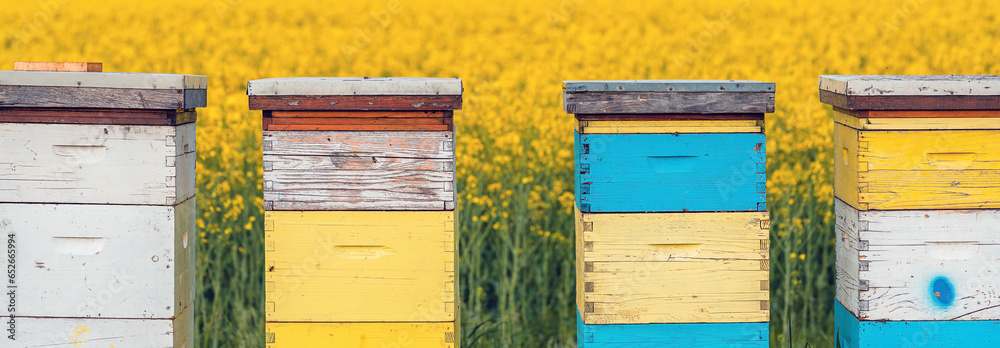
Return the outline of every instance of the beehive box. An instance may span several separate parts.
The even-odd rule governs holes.
[[[565,83],[565,109],[576,116],[576,225],[578,345],[582,347],[739,346],[767,347],[769,311],[769,219],[766,210],[764,113],[773,112],[774,84],[749,81],[585,81]]]
[[[455,79],[359,78],[288,78],[250,81],[248,88],[251,109],[263,109],[264,165],[267,346],[272,347],[333,346],[342,347],[411,345],[445,347],[457,346],[456,258],[453,111],[461,108],[461,80]]]
[[[143,345],[153,347],[193,347],[195,175],[195,107],[205,107],[207,80],[205,76],[87,72],[1,71],[0,76],[0,145],[6,153],[0,160],[0,225],[14,257],[4,259],[4,268],[17,270],[8,283],[13,298],[15,346],[56,346],[72,344],[79,347]]]
[[[838,340],[844,347],[875,347],[905,343],[929,347],[983,346],[1000,341],[1000,297],[995,279],[1000,271],[1000,224],[998,166],[1000,131],[1000,76],[820,76],[820,99],[834,107],[835,133],[835,183],[837,231],[837,303],[836,318]]]

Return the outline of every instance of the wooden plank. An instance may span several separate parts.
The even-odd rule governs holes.
[[[193,90],[204,90],[208,88],[207,77],[202,75],[157,74],[139,73],[75,72],[23,71],[0,71],[0,86],[21,86],[54,87],[129,89]]]
[[[737,113],[715,114],[689,114],[677,113],[675,114],[574,114],[575,118],[579,121],[657,121],[680,120],[764,120],[764,113]]]
[[[454,210],[454,156],[453,133],[442,131],[370,132],[339,131],[319,132],[295,131],[264,131],[264,197],[266,210]]]
[[[963,95],[919,96],[899,95],[885,96],[877,95],[869,96],[845,95],[821,90],[819,93],[821,102],[843,109],[854,110],[1000,110],[1000,95]]]
[[[320,95],[328,96],[337,95],[370,95],[374,96],[403,95],[413,96],[420,95],[448,95],[461,96],[463,92],[462,82],[461,78],[440,78],[358,77],[293,77],[289,78],[276,78],[253,80],[248,82],[247,95],[252,96],[274,96],[278,95],[287,96]]]
[[[870,260],[861,260],[859,256],[860,242],[858,235],[858,223],[859,216],[856,210],[838,198],[834,198],[835,204],[835,251],[836,255],[835,294],[836,300],[845,305],[853,313],[858,313],[861,264],[869,265]]]
[[[206,90],[133,89],[109,88],[71,87],[25,86],[16,86],[0,85],[0,107],[39,108],[79,108],[168,110],[179,109],[190,109],[206,106]]]
[[[819,86],[820,90],[839,94],[863,96],[888,96],[892,95],[921,96],[983,95],[988,96],[996,96],[1000,87],[1000,76],[996,75],[820,75],[819,80]]]
[[[768,307],[761,305],[769,300],[768,283],[769,234],[766,211],[738,213],[642,214],[582,214],[582,248],[577,250],[577,257],[585,263],[578,272],[583,273],[582,282],[577,283],[577,294],[582,294],[583,321],[588,324],[623,324],[768,321]]]
[[[383,110],[418,111],[433,110],[460,110],[462,105],[462,96],[456,95],[391,96],[343,95],[316,96],[312,95],[292,96],[278,96],[250,95],[249,100],[249,106],[251,110],[271,110],[278,111],[305,110],[309,111],[328,110],[348,110],[363,111],[370,110],[374,111]]]
[[[453,111],[264,111],[263,116],[274,118],[449,118],[453,116]]]
[[[14,64],[14,71],[39,71],[62,72],[103,72],[103,64],[98,62],[32,62],[16,61]]]
[[[1000,321],[859,321],[846,311],[842,305],[837,304],[835,311],[836,340],[842,348],[912,347],[988,347],[1000,344]]]
[[[771,82],[763,82],[748,80],[593,80],[589,81],[564,81],[566,92],[673,92],[677,93],[684,92],[725,92],[730,93],[753,92],[775,92],[775,84]]]
[[[377,131],[404,131],[408,130],[419,131],[452,131],[453,127],[451,118],[400,118],[396,117],[380,118],[265,118],[263,124],[265,130],[314,130]]]
[[[458,346],[455,323],[450,322],[441,322],[437,323],[267,323],[267,348],[300,347],[319,347],[344,348],[367,347],[436,347],[449,348]]]
[[[765,141],[762,133],[703,134],[576,134],[576,201],[583,212],[671,212],[694,211],[765,211]]]
[[[859,118],[944,118],[948,119],[965,118],[1000,118],[1000,110],[849,110],[836,107],[833,107],[833,111]],[[879,121],[890,122],[890,120],[877,120]],[[951,120],[954,122],[963,122],[958,120]]]
[[[174,205],[193,197],[195,189],[195,123],[178,126],[140,126],[0,123],[0,147],[6,150],[5,156],[0,159],[0,202]]]
[[[454,263],[455,238],[453,212],[307,211],[266,211],[265,215],[266,303],[266,316],[268,322],[439,322],[455,320]]]
[[[186,311],[191,316],[194,297],[194,200],[190,199],[176,207],[60,204],[0,204],[0,223],[7,235],[14,234],[18,246],[16,259],[17,315],[31,317],[146,319],[173,319]],[[5,270],[9,263],[5,257],[2,264]]]
[[[19,108],[0,109],[0,122],[13,123],[47,123],[80,124],[156,125],[177,125],[196,122],[197,114],[195,110],[115,110],[111,109],[97,110],[38,109]]]
[[[195,341],[193,336],[182,337],[187,331],[180,332],[174,327],[181,325],[170,320],[156,319],[95,319],[73,318],[32,318],[18,316],[16,320],[16,347],[89,348],[124,347],[147,347],[154,348],[185,347],[195,347]]]
[[[845,125],[856,130],[991,130],[1000,131],[1000,117],[990,118],[858,118],[844,113],[834,112],[834,119],[836,123]]]
[[[578,121],[577,131],[582,134],[635,134],[648,133],[652,134],[661,133],[764,133],[763,120],[671,120],[669,121]]]
[[[743,323],[679,323],[590,325],[583,322],[578,309],[577,314],[577,345],[581,348],[647,348],[670,347],[715,348],[746,347],[765,348],[769,346],[769,322]]]
[[[857,190],[848,183],[849,178],[840,178],[841,172],[836,173],[838,185],[835,189],[836,196],[852,204],[853,196],[857,193],[857,205],[851,205],[863,210],[924,209],[987,209],[1000,208],[1000,193],[995,188],[1000,185],[1000,132],[992,130],[904,131],[858,131],[839,124],[834,132],[845,138],[858,137],[858,147],[835,145],[845,157],[858,157]],[[845,171],[842,175],[854,175]]]
[[[834,128],[834,187],[835,197],[842,200],[851,206],[864,210],[868,210],[868,204],[859,202],[859,196],[861,191],[860,174],[867,172],[868,164],[858,156],[859,151],[864,151],[868,145],[859,143],[857,132],[845,126],[835,123]]]
[[[595,92],[575,93],[565,92],[564,97],[564,108],[567,113],[576,114],[628,114],[699,113],[703,114],[756,113],[774,113],[774,93],[758,92],[734,93],[702,92],[683,93],[663,92]]]
[[[993,280],[1000,274],[1000,210],[953,211],[915,210],[882,212],[864,211],[859,212],[844,205],[838,205],[838,214],[846,214],[848,219],[857,219],[856,231],[847,232],[858,236],[858,243],[846,244],[845,254],[858,259],[851,260],[857,267],[843,266],[857,278],[857,284],[852,278],[838,279],[838,283],[851,283],[837,286],[849,291],[841,300],[854,315],[863,320],[1000,320],[1000,286]]]

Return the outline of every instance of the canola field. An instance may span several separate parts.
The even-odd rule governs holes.
[[[198,298],[196,314],[200,347],[260,347],[264,343],[261,133],[260,113],[247,110],[246,80],[271,77],[324,76],[461,77],[464,83],[464,109],[455,113],[459,205],[462,343],[475,347],[567,347],[575,344],[573,214],[573,118],[562,110],[561,81],[595,79],[750,79],[777,83],[776,112],[767,116],[769,207],[771,211],[771,345],[833,347],[834,241],[832,207],[832,112],[817,97],[818,74],[1000,74],[1000,6],[989,0],[792,1],[788,0],[619,1],[597,0],[526,1],[392,0],[322,2],[299,0],[270,1],[230,0],[178,1],[4,0],[0,18],[0,68],[10,70],[15,61],[103,61],[105,71],[209,75],[209,106],[198,111]]]

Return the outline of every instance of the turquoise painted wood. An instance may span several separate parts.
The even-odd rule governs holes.
[[[838,346],[844,348],[907,347],[935,348],[988,347],[1000,347],[1000,321],[859,321],[837,300],[835,311],[835,332]]]
[[[765,135],[760,133],[698,134],[575,134],[576,170],[576,193],[577,205],[582,212],[641,212],[766,211],[765,184]]]
[[[610,80],[606,81],[596,80],[590,81],[565,81],[565,92],[715,92],[726,93],[749,92],[775,92],[775,83],[746,80]]]
[[[584,324],[578,310],[577,337],[577,347],[582,348],[642,348],[665,347],[718,348],[767,348],[769,343],[769,324],[765,322],[759,323],[706,323],[684,324],[640,324],[588,325]]]

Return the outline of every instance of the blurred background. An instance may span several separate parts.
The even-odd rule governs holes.
[[[455,113],[461,254],[462,341],[469,347],[567,347],[575,345],[573,182],[573,118],[562,110],[562,80],[600,79],[750,79],[777,83],[776,113],[767,115],[768,189],[771,218],[771,345],[833,347],[834,243],[832,201],[832,111],[817,100],[817,76],[823,74],[1000,74],[1000,8],[989,0],[790,1],[776,0],[627,1],[573,0],[448,1],[394,0],[320,2],[301,0],[263,1],[223,0],[181,1],[0,0],[0,69],[11,70],[15,60],[104,62],[104,71],[209,75],[209,106],[198,112],[198,295],[196,318],[201,347],[263,347],[264,322],[261,137],[260,113],[247,110],[246,80],[271,77],[332,76],[462,77],[464,84],[464,109]]]

